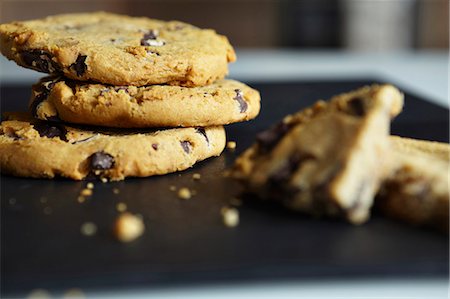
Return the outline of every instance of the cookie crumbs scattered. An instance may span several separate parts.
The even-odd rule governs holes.
[[[119,212],[125,212],[127,209],[127,205],[124,203],[122,202],[120,202],[116,204],[116,210]]]
[[[234,206],[241,206],[242,204],[242,200],[238,198],[232,197],[229,201],[230,204]]]
[[[171,191],[176,191],[176,186],[172,185],[169,187],[170,192]]]
[[[83,189],[80,194],[83,196],[91,196],[93,193],[91,189],[86,189],[88,188],[84,189]]]
[[[200,180],[201,176],[199,173],[194,173],[192,177],[194,180]]]
[[[185,187],[181,188],[178,192],[178,197],[182,199],[186,199],[184,200],[190,199],[192,195],[190,190],[188,188]]]
[[[108,182],[107,178],[103,177],[101,179],[102,184],[103,183],[107,183]]]
[[[83,235],[87,236],[91,236],[95,235],[97,231],[97,227],[95,223],[90,222],[86,222],[84,223],[83,223],[80,230]]]
[[[222,219],[224,224],[228,227],[236,227],[239,223],[239,214],[237,209],[230,207],[224,207],[221,209]]]
[[[50,293],[46,290],[42,289],[33,289],[26,298],[31,299],[44,299],[51,298],[51,297]]]
[[[94,184],[92,182],[88,182],[90,183],[87,183],[86,188],[88,189],[92,189],[90,190],[94,189]]]
[[[114,194],[119,194],[120,192],[121,191],[117,188],[113,188],[112,190]]]
[[[122,242],[130,242],[140,237],[143,233],[145,229],[145,226],[142,218],[132,214],[128,212],[125,212],[118,216],[115,222],[114,227],[114,234],[117,239]]]
[[[70,289],[65,292],[64,293],[62,298],[65,299],[79,299],[86,298],[86,296],[82,290],[77,288],[72,288],[74,289]]]
[[[231,150],[234,150],[236,147],[236,142],[234,141],[228,141],[227,144],[227,148]]]
[[[43,211],[45,215],[50,215],[52,212],[52,208],[47,206],[47,207],[44,208]]]

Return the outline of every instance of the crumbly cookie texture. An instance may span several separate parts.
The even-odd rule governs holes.
[[[194,165],[198,161],[214,156],[219,156],[225,146],[225,132],[222,126],[211,127],[181,128],[149,131],[149,130],[132,131],[128,130],[118,130],[102,131],[94,129],[89,130],[62,125],[33,120],[27,115],[16,113],[5,114],[7,120],[3,121],[0,126],[0,164],[2,172],[18,176],[51,178],[59,176],[80,180],[90,176],[96,176],[102,179],[121,180],[128,176],[141,177],[164,174],[186,169]]]
[[[227,124],[252,119],[258,115],[260,108],[260,97],[259,92],[238,81],[230,80],[219,80],[210,85],[201,87],[185,87],[165,85],[154,85],[142,87],[126,86],[113,86],[75,81],[59,77],[46,77],[33,86],[30,108],[33,116],[45,120],[61,120],[73,123],[127,128],[146,127],[210,126]]]
[[[225,76],[228,71],[228,63],[236,60],[235,52],[225,36],[219,35],[213,30],[198,28],[188,24],[176,21],[167,22],[145,18],[132,17],[102,12],[69,14],[52,16],[42,19],[4,24],[0,25],[0,50],[4,56],[22,66],[46,73],[58,73],[70,78],[84,81],[91,80],[113,85],[133,85],[138,86],[167,83],[173,85],[200,86],[209,84]]]
[[[392,173],[383,183],[376,200],[377,206],[381,212],[389,217],[409,223],[416,226],[426,226],[436,228],[445,232],[449,232],[449,200],[450,194],[449,190],[450,144],[396,137],[391,137],[391,141],[393,161]]]
[[[391,118],[401,111],[403,103],[403,96],[395,87],[388,85],[375,85],[333,97],[329,102],[319,101],[314,105],[295,114],[285,117],[281,123],[258,135],[256,143],[242,154],[237,160],[230,174],[244,183],[248,192],[258,195],[261,199],[270,199],[279,201],[289,208],[319,216],[324,215],[336,217],[342,217],[355,224],[363,223],[369,218],[374,196],[379,187],[381,180],[388,171],[388,162],[385,158],[389,150],[388,136]]]

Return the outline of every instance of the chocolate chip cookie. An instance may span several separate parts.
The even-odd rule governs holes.
[[[182,22],[173,21],[167,22],[145,18],[132,17],[102,12],[58,15],[37,20],[14,22],[0,25],[0,50],[9,59],[13,60],[19,65],[42,72],[53,74],[57,73],[73,79],[85,81],[90,80],[113,85],[131,85],[140,86],[152,84],[165,84],[189,86],[199,86],[206,85],[224,77],[228,70],[228,63],[236,59],[234,51],[226,37],[219,35],[213,30],[201,29]]]
[[[60,77],[46,77],[33,86],[32,98],[30,104],[32,114],[36,117],[43,120],[61,120],[73,123],[127,128],[138,127],[152,127],[205,126],[222,125],[252,119],[260,112],[260,96],[257,91],[240,82],[231,80],[219,80],[210,85],[201,87],[185,87],[165,85],[154,85],[142,87],[128,86],[112,86],[74,81]]]
[[[237,160],[230,174],[243,182],[248,192],[265,199],[277,201],[292,209],[315,215],[342,217],[355,224],[363,223],[369,218],[371,205],[382,179],[388,171],[386,156],[390,148],[389,137],[390,120],[402,110],[403,96],[395,87],[388,85],[375,85],[333,97],[329,102],[319,101],[314,105],[295,114],[285,117],[282,122],[268,130],[259,134],[256,143],[242,154]]]
[[[376,200],[377,206],[381,212],[389,217],[409,223],[415,226],[426,226],[436,228],[447,233],[449,229],[449,200],[450,194],[449,189],[450,145],[442,143],[396,137],[390,139],[392,147],[393,165],[391,174],[387,177],[382,186]]]
[[[2,172],[18,176],[51,178],[59,176],[80,180],[90,176],[95,176],[112,180],[121,180],[128,176],[143,177],[163,174],[186,169],[192,166],[198,161],[220,154],[225,147],[225,132],[222,126],[210,127],[180,128],[161,130],[116,130],[104,131],[73,127],[34,120],[28,115],[17,113],[9,113],[0,126],[0,164]]]

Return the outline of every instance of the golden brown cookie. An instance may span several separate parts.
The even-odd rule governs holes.
[[[113,85],[133,85],[138,86],[167,83],[173,85],[196,86],[206,85],[224,77],[228,71],[228,63],[236,59],[234,51],[226,37],[216,34],[214,30],[201,29],[182,22],[173,21],[167,22],[145,18],[132,17],[102,12],[57,15],[37,20],[14,22],[0,25],[0,50],[4,56],[22,66],[46,73],[61,74],[69,78],[84,81],[91,80]]]
[[[38,177],[51,178],[58,176],[79,180],[83,179],[91,175],[112,180],[121,180],[128,176],[144,177],[169,173],[186,169],[192,166],[197,162],[207,158],[220,155],[225,146],[225,132],[222,126],[200,128],[181,128],[161,130],[112,130],[86,129],[34,120],[27,115],[14,113],[9,113],[0,126],[0,166],[3,173],[26,177]]]
[[[222,125],[252,119],[258,115],[260,108],[260,97],[257,91],[240,82],[232,80],[219,80],[210,85],[201,87],[185,87],[165,85],[154,85],[142,87],[126,86],[112,86],[74,81],[60,77],[46,77],[34,85],[30,105],[31,111],[34,116],[43,120],[61,120],[72,123],[128,128],[149,127],[207,126]]]
[[[389,217],[409,223],[415,226],[424,226],[433,227],[445,232],[449,231],[449,172],[450,144],[392,136],[390,141],[392,146],[392,172],[385,180],[377,197],[377,206],[383,214]]]
[[[388,85],[375,85],[333,97],[329,102],[319,101],[314,105],[295,114],[285,117],[281,123],[258,135],[256,143],[238,158],[232,171],[232,176],[242,181],[248,192],[255,194],[261,198],[278,201],[289,208],[315,215],[322,215],[342,217],[355,224],[365,222],[369,217],[373,199],[382,180],[388,171],[386,156],[389,152],[389,137],[390,120],[402,110],[403,96],[395,87]]]

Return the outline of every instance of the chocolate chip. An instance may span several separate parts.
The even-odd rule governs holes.
[[[248,105],[246,101],[244,100],[243,93],[240,89],[235,89],[236,95],[237,96],[232,99],[236,100],[239,104],[241,114],[242,113],[246,112],[248,108]]]
[[[117,86],[113,88],[115,89],[114,90],[117,92],[119,92],[120,90],[124,90],[127,94],[128,92],[128,87],[126,86]]]
[[[209,139],[204,128],[198,127],[200,128],[196,128],[196,132],[202,135],[203,135],[209,145]]]
[[[283,138],[285,134],[289,131],[289,130],[291,126],[292,125],[281,122],[275,126],[269,129],[258,134],[256,140],[257,138],[257,142],[259,145],[260,151],[265,152],[266,152],[272,149],[277,144],[279,140]]]
[[[101,152],[97,152],[91,155],[89,159],[90,159],[90,163],[92,171],[93,170],[107,170],[113,168],[115,162],[113,156],[102,151]]]
[[[76,88],[79,83],[78,81],[78,84],[75,80],[71,80],[67,78],[65,78],[65,84],[71,88],[73,94],[76,94],[77,92]]]
[[[304,161],[315,159],[315,158],[312,154],[306,153],[295,153],[295,154],[291,156],[285,164],[273,174],[270,176],[269,181],[274,184],[278,184],[287,181],[291,176],[300,166]]]
[[[158,150],[158,144],[157,143],[153,143],[152,146],[152,147],[155,151]]]
[[[71,143],[73,144],[77,144],[81,143],[86,142],[98,136],[99,135],[94,135],[89,137],[88,137],[84,139],[78,140]]]
[[[154,42],[155,42],[158,36],[158,31],[156,30],[149,30],[148,32],[144,34],[143,38],[141,40],[141,46],[154,46]]]
[[[10,138],[11,138],[15,141],[16,140],[21,140],[25,138],[18,136],[14,129],[7,127],[1,133],[1,135],[5,135]]]
[[[62,72],[58,64],[52,60],[52,57],[50,53],[40,50],[32,50],[28,51],[25,51],[20,54],[22,60],[25,65],[33,69],[42,72],[49,73],[53,73]]]
[[[192,146],[190,142],[188,141],[181,141],[180,143],[184,151],[188,154],[189,154],[191,150],[191,146]]]
[[[84,75],[87,69],[87,66],[85,62],[87,57],[86,55],[78,55],[76,61],[69,67],[74,70],[79,77]]]
[[[66,136],[67,132],[67,131],[64,126],[60,125],[56,125],[45,123],[36,123],[38,124],[34,124],[34,129],[39,132],[40,137],[46,137],[51,138],[58,137],[62,140],[67,142],[68,141]]]
[[[364,99],[360,97],[356,97],[348,101],[348,105],[350,109],[350,111],[349,112],[355,115],[360,116],[364,116],[365,114],[365,110]]]
[[[37,94],[34,98],[33,102],[30,104],[30,108],[31,112],[34,117],[37,117],[37,110],[39,106],[42,102],[46,100],[55,84],[60,80],[58,79],[56,80],[43,82],[40,84],[35,86],[34,88],[34,92],[38,93]]]

